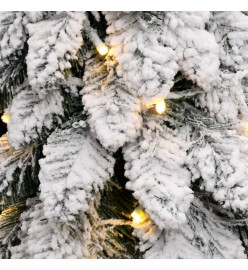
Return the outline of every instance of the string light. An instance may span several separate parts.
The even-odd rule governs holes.
[[[246,120],[242,120],[241,125],[241,131],[243,134],[247,136],[248,134],[248,121]]]
[[[248,135],[248,124],[245,129],[245,135]]]
[[[245,125],[245,132],[244,130],[245,135],[248,135],[248,122],[246,122]]]
[[[104,56],[105,55],[109,52],[109,48],[104,44],[102,44],[97,47],[97,51],[98,51],[100,55]]]
[[[11,117],[10,115],[6,114],[4,114],[4,116],[3,114],[1,118],[4,123],[8,123]]]
[[[146,216],[145,212],[143,208],[141,208],[139,207],[135,209],[131,215],[133,219],[133,223],[135,224],[139,224],[143,222],[144,221]]]
[[[155,106],[157,113],[161,114],[165,112],[166,110],[166,105],[164,101],[165,100],[161,100],[157,102]]]

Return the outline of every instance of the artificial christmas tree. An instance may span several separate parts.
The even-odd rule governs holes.
[[[2,119],[0,146],[0,258],[247,258],[248,246],[248,134],[248,75],[246,50],[247,46],[248,17],[246,12],[0,12],[0,107]]]

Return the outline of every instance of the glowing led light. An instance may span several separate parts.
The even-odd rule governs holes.
[[[245,135],[248,135],[248,123],[246,123],[245,132],[244,130]]]
[[[138,223],[142,223],[145,219],[145,214],[144,210],[140,208],[136,208],[131,215],[133,219],[133,223],[138,224]]]
[[[104,44],[101,45],[97,47],[97,52],[98,50],[99,54],[103,56],[107,54],[109,50],[109,48]]]
[[[4,123],[8,123],[11,117],[10,115],[6,114],[4,114],[4,116],[3,114],[1,118]]]
[[[133,219],[136,223],[140,223],[142,220],[142,219],[139,215],[139,214],[134,211],[131,215]]]
[[[248,135],[248,121],[246,120],[242,120],[242,130],[244,130],[244,135]]]
[[[245,129],[245,135],[248,135],[248,124]]]
[[[162,100],[158,102],[155,107],[157,112],[157,113],[161,114],[165,112],[166,108],[166,104],[165,104],[164,100]]]

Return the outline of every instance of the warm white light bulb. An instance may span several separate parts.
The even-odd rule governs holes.
[[[248,133],[248,120],[242,120],[242,131],[244,131],[244,135],[246,135],[247,137]]]
[[[140,223],[142,220],[142,219],[139,215],[139,214],[134,211],[131,215],[132,217],[134,222],[136,223]]]
[[[133,223],[136,224],[142,223],[145,219],[145,214],[144,210],[139,207],[135,209],[131,215],[133,219]]]
[[[248,122],[247,121],[243,124],[245,124],[245,130],[244,131],[245,135],[248,135]]]
[[[165,112],[166,108],[166,104],[165,104],[164,100],[159,101],[156,105],[156,109],[157,113],[161,114]]]
[[[245,129],[245,135],[248,135],[248,124]]]
[[[4,114],[4,116],[3,114],[1,118],[4,123],[8,123],[11,117],[10,115],[6,114]]]
[[[99,54],[103,56],[107,54],[109,50],[109,48],[104,44],[101,45],[97,47],[97,52],[98,50]]]

